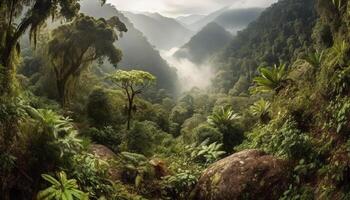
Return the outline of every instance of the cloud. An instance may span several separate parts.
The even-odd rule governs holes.
[[[262,7],[267,7],[278,0],[108,0],[108,2],[114,4],[120,10],[125,10],[137,12],[158,12],[162,14],[172,16],[192,14],[206,14],[221,8],[225,6],[231,6],[234,8]]]

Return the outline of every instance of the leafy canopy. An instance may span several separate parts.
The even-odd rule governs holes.
[[[4,68],[0,70],[4,77],[0,79],[1,83],[0,94],[12,94],[14,90],[16,68],[19,54],[21,49],[19,43],[19,39],[29,30],[30,39],[36,47],[38,33],[44,25],[46,20],[51,17],[53,20],[58,17],[62,19],[73,20],[76,15],[77,17],[80,7],[79,0],[0,0],[0,63]],[[101,0],[102,5],[106,0]]]
[[[121,52],[114,46],[114,42],[118,40],[118,36],[115,30],[116,30],[120,33],[128,31],[126,27],[117,17],[113,17],[108,20],[102,19],[96,19],[92,17],[81,14],[73,23],[61,26],[53,31],[53,38],[49,44],[49,54],[53,60],[53,64],[64,64],[73,67],[82,68],[84,64],[99,59],[108,58],[110,63],[116,65],[121,59]],[[68,71],[68,69],[63,69]]]
[[[153,75],[149,73],[144,71],[135,70],[127,71],[119,70],[109,78],[119,87],[125,89],[131,89],[135,91],[140,91],[145,88],[151,86],[156,80],[156,79]]]
[[[115,66],[120,62],[122,55],[121,51],[115,47],[114,42],[118,40],[118,36],[115,30],[119,31],[119,33],[126,32],[127,30],[126,26],[117,17],[113,17],[108,20],[102,19],[98,19],[80,14],[73,23],[61,26],[54,30],[52,34],[53,38],[48,45],[48,50],[51,62],[56,78],[59,97],[63,105],[68,101],[72,93],[74,82],[86,68],[90,66],[93,61],[98,60],[101,64],[105,58],[108,58],[109,62]]]
[[[144,71],[134,70],[128,71],[118,70],[117,72],[108,77],[116,86],[122,89],[126,93],[127,99],[127,116],[128,114],[127,123],[127,130],[130,130],[130,125],[132,117],[133,111],[136,111],[136,107],[134,104],[134,100],[136,96],[137,95],[141,93],[145,89],[155,83],[156,79],[153,75],[149,73]]]

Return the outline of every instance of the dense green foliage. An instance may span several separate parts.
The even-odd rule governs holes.
[[[127,117],[127,130],[131,129],[130,128],[130,125],[132,118],[133,111],[136,112],[137,108],[134,104],[134,101],[137,95],[141,94],[146,88],[151,86],[155,81],[156,79],[152,74],[142,71],[135,70],[127,71],[118,70],[115,74],[111,75],[109,78],[116,86],[124,91],[127,97],[127,107],[126,107],[128,119]]]
[[[78,186],[75,179],[67,179],[65,172],[60,172],[59,175],[59,179],[57,180],[53,177],[49,175],[45,174],[42,175],[43,179],[44,179],[52,184],[53,185],[44,190],[39,192],[38,195],[37,199],[39,200],[43,200],[64,199],[72,199],[83,200],[88,199],[88,195],[83,193],[83,192],[78,190]]]
[[[161,75],[135,69],[127,71],[107,69],[102,63],[107,58],[111,64],[117,64],[122,58],[114,43],[119,38],[113,29],[123,32],[128,28],[129,22],[123,23],[123,17],[109,6],[110,11],[121,18],[100,19],[78,14],[79,6],[76,1],[18,1],[0,1],[0,31],[1,81],[10,80],[0,93],[0,197],[5,200],[48,199],[64,200],[83,199],[101,200],[139,199],[191,199],[199,177],[210,165],[229,154],[248,149],[258,149],[286,162],[285,172],[289,185],[286,191],[272,191],[282,194],[280,199],[349,199],[350,127],[350,39],[350,3],[342,0],[281,0],[265,11],[259,19],[237,35],[228,46],[221,45],[223,50],[212,62],[220,61],[212,87],[207,90],[193,88],[175,98],[169,95],[171,87],[149,87],[160,78],[165,81]],[[65,74],[78,77],[68,105],[63,107],[57,99],[55,78]],[[38,31],[50,14],[59,14],[71,21],[49,28],[40,35]],[[30,28],[36,48],[19,53],[18,39]],[[21,74],[17,74],[15,69],[21,61]],[[62,74],[55,74],[54,70],[62,70]],[[28,13],[21,18],[20,11]],[[18,89],[11,93],[9,87]],[[137,58],[137,54],[128,56]]]
[[[256,85],[256,86],[253,90],[258,93],[275,92],[279,93],[278,92],[283,88],[287,81],[287,72],[286,65],[283,64],[279,66],[275,65],[272,68],[264,67],[259,68],[260,76],[253,79],[253,80]]]
[[[96,20],[92,17],[81,15],[72,22],[72,23],[58,27],[57,29],[53,30],[52,35],[53,39],[48,44],[48,52],[56,79],[59,98],[64,106],[69,102],[69,98],[74,91],[74,83],[79,77],[84,70],[86,70],[93,61],[99,60],[101,63],[106,56],[110,63],[117,66],[121,59],[121,52],[113,44],[118,38],[117,33],[113,30],[115,29],[121,33],[127,31],[126,26],[116,17],[106,20],[102,19]]]
[[[251,81],[255,74],[256,70],[259,66],[267,66],[279,63],[289,63],[293,61],[304,54],[308,49],[312,49],[312,39],[313,27],[316,21],[315,0],[283,0],[278,3],[273,5],[262,13],[258,19],[250,24],[247,28],[239,32],[235,38],[231,42],[213,61],[218,67],[218,68],[226,73],[230,74],[230,77],[223,79],[218,75],[216,82],[229,81],[229,85],[219,85],[217,89],[227,91],[233,87],[241,75],[245,75]]]

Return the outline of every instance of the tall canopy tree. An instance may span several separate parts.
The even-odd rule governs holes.
[[[66,105],[69,100],[75,82],[83,70],[90,66],[93,61],[103,62],[104,58],[108,58],[110,63],[116,66],[121,59],[122,54],[121,51],[114,46],[114,42],[118,39],[118,35],[115,30],[119,31],[119,33],[126,32],[127,28],[116,16],[108,20],[102,19],[98,19],[80,14],[72,23],[61,26],[54,30],[52,34],[53,38],[49,43],[49,54],[50,58],[56,78],[58,93],[62,105]]]
[[[0,72],[1,76],[0,83],[0,95],[11,94],[13,91],[13,87],[15,78],[16,66],[15,61],[20,52],[20,47],[18,42],[21,36],[29,29],[30,38],[34,43],[35,47],[37,33],[44,24],[46,20],[50,17],[53,19],[60,17],[70,21],[78,14],[80,7],[79,0],[1,0],[0,3],[0,66],[2,65]],[[106,0],[101,0],[102,5]]]
[[[118,70],[117,72],[110,76],[109,77],[110,80],[118,87],[122,89],[126,93],[127,99],[127,104],[126,108],[127,112],[127,130],[130,130],[130,123],[132,119],[132,116],[133,110],[136,110],[136,106],[134,104],[134,100],[136,96],[136,95],[140,94],[147,88],[151,86],[151,85],[155,83],[156,79],[153,75],[147,72],[137,70],[133,70],[129,71]]]

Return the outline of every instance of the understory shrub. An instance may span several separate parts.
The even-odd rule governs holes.
[[[106,126],[100,129],[94,128],[92,128],[88,129],[85,133],[85,135],[91,138],[93,142],[107,146],[109,148],[115,152],[117,152],[119,151],[119,147],[118,147],[121,143],[122,139],[122,135],[120,131],[113,128],[114,127],[108,126]]]
[[[168,134],[164,132],[153,122],[147,121],[141,122],[135,121],[130,131],[126,132],[123,139],[124,143],[122,144],[124,149],[126,150],[135,153],[143,154],[144,155],[149,156],[153,154],[155,149],[158,145],[161,145],[164,139],[168,137]]]
[[[290,159],[300,159],[306,157],[312,153],[312,142],[310,137],[306,134],[297,129],[297,123],[292,119],[287,117],[286,119],[276,119],[268,125],[256,127],[252,132],[248,134],[248,141],[247,141],[236,149],[249,148],[257,148],[263,150],[268,153],[271,153],[277,156]]]
[[[215,142],[222,143],[223,138],[222,133],[219,132],[219,130],[213,127],[208,124],[201,124],[193,130],[193,133],[196,139],[195,143],[196,142],[201,143],[206,140],[208,139],[210,144]]]
[[[102,160],[91,154],[85,152],[80,154],[75,155],[73,159],[73,169],[68,171],[72,172],[71,173],[73,178],[76,179],[79,184],[85,192],[88,192],[90,199],[97,199],[103,196],[105,197],[109,197],[113,195],[113,187],[111,183],[108,179],[108,175],[109,163],[103,160]]]

